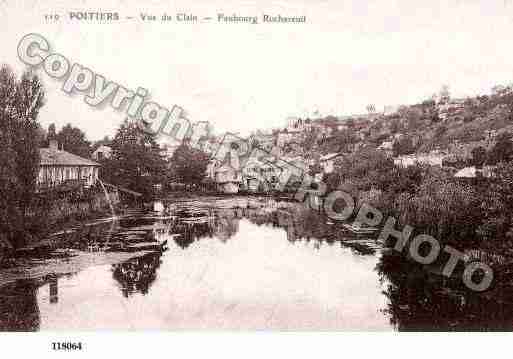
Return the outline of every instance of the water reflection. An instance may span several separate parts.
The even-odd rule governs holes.
[[[382,311],[386,309],[386,297],[375,271],[378,257],[366,254],[355,246],[354,241],[369,249],[374,245],[371,239],[352,237],[314,212],[307,211],[299,205],[258,204],[242,202],[235,206],[199,203],[168,206],[161,214],[140,214],[120,220],[114,229],[108,225],[82,229],[70,242],[73,249],[95,253],[122,251],[134,243],[166,243],[167,251],[153,250],[115,264],[94,266],[80,271],[71,277],[52,276],[26,284],[20,281],[0,289],[0,298],[7,298],[9,293],[16,293],[17,301],[26,302],[25,308],[13,312],[5,302],[0,313],[12,312],[10,319],[3,320],[2,330],[93,329],[320,329],[382,330],[390,328],[390,323]]]
[[[49,291],[50,303],[53,304],[57,304],[58,302],[58,277],[55,275],[49,277]]]
[[[112,268],[113,276],[120,284],[122,293],[126,297],[134,293],[139,292],[143,294],[147,294],[152,284],[156,278],[157,269],[161,266],[161,255],[160,251],[155,253],[149,253],[141,257],[135,258],[120,264],[114,264]]]
[[[420,330],[439,331],[513,331],[513,293],[511,288],[502,287],[493,289],[489,292],[481,293],[473,292],[464,287],[457,278],[447,278],[431,273],[420,266],[406,261],[400,256],[389,253],[385,253],[379,261],[377,268],[380,275],[388,283],[384,292],[389,301],[384,313],[389,316],[391,324],[401,331],[416,331]]]
[[[39,310],[36,294],[38,286],[35,280],[22,280],[9,284],[3,287],[0,296],[0,331],[33,331],[38,330],[40,325]]]
[[[176,216],[171,222],[166,223],[170,233],[178,233],[182,235],[173,239],[183,250],[196,240],[215,237],[223,242],[228,240],[238,233],[240,220],[245,219],[259,226],[268,226],[285,231],[289,242],[303,241],[316,243],[314,247],[318,248],[324,244],[331,245],[338,243],[345,247],[351,248],[356,254],[367,255],[375,254],[379,246],[374,238],[359,236],[349,233],[340,225],[329,221],[319,213],[306,209],[303,205],[289,203],[285,208],[278,208],[275,201],[258,208],[247,207],[225,208],[213,210],[209,207],[183,208],[179,207],[167,212]]]

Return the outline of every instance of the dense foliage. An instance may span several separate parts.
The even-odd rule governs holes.
[[[150,199],[154,193],[155,186],[162,183],[165,179],[166,173],[166,162],[161,153],[161,150],[153,135],[144,130],[134,121],[125,120],[116,133],[111,145],[112,147],[112,153],[111,158],[105,160],[102,168],[101,177],[109,183],[122,186],[136,192],[143,194],[143,199]]]
[[[182,183],[188,186],[191,185],[199,186],[206,177],[206,171],[209,160],[209,156],[201,150],[191,147],[185,140],[175,151],[170,161],[170,176],[173,182]]]
[[[91,143],[87,139],[85,134],[80,128],[74,127],[68,123],[56,134],[56,138],[63,150],[67,151],[74,154],[85,158],[89,158],[92,152],[91,149]]]
[[[34,198],[39,167],[39,126],[37,118],[40,109],[43,105],[44,93],[40,80],[33,73],[26,72],[18,79],[8,67],[4,66],[0,70],[0,230],[0,236],[4,243],[8,243],[14,246],[22,245],[31,237],[31,233],[39,230],[39,226],[44,224],[44,218],[42,214],[34,215]]]

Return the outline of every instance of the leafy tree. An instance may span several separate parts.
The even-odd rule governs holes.
[[[507,162],[513,160],[513,143],[512,139],[513,135],[510,133],[504,132],[498,136],[496,143],[489,153],[487,162],[492,165],[501,162]]]
[[[478,146],[471,151],[473,164],[477,167],[482,167],[486,159],[486,155],[487,155],[486,151],[483,147],[479,146]]]
[[[316,146],[318,137],[319,137],[319,131],[314,128],[309,131],[306,134],[303,141],[302,142],[302,146],[305,150],[306,151],[311,151]]]
[[[495,172],[496,181],[491,182],[491,185],[486,188],[484,196],[485,220],[483,224],[479,229],[479,233],[486,239],[495,239],[509,251],[511,247],[511,241],[513,241],[513,161],[506,163],[499,163]],[[501,240],[505,237],[509,237],[509,243],[505,243]]]
[[[73,127],[71,124],[67,124],[60,130],[56,137],[60,144],[64,150],[74,154],[82,157],[89,158],[91,154],[91,146],[90,142],[86,138],[85,133],[77,127]]]
[[[320,153],[347,152],[350,150],[352,144],[358,141],[357,140],[353,130],[342,129],[344,130],[336,130],[330,138],[320,144]]]
[[[175,151],[170,161],[171,175],[175,181],[189,185],[200,185],[206,175],[206,171],[209,160],[209,156],[204,152],[198,149],[191,147],[185,140]]]
[[[388,188],[390,180],[390,171],[394,168],[393,160],[386,156],[383,152],[370,147],[366,147],[356,152],[338,159],[335,163],[335,171],[338,175],[341,181],[351,181],[356,182],[359,189],[367,191],[373,187],[379,189],[384,189]],[[332,176],[331,182],[335,180],[336,176]]]
[[[431,235],[442,243],[447,243],[458,248],[470,247],[476,244],[476,231],[482,222],[483,216],[481,207],[482,199],[476,189],[469,185],[456,182],[437,173],[433,173],[425,177],[414,195],[405,192],[395,200],[396,216],[401,224],[409,224],[419,232]]]
[[[56,127],[54,123],[51,123],[48,127],[47,135],[47,139],[49,140],[53,140],[57,139]]]
[[[389,129],[390,129],[391,134],[396,134],[396,133],[404,131],[404,127],[399,119],[393,119],[390,123]]]
[[[164,158],[161,154],[161,150],[153,135],[144,130],[133,121],[125,120],[117,131],[112,142],[112,153],[111,158],[106,160],[100,174],[103,179],[114,184],[122,186],[143,194],[146,200],[152,198],[154,185],[160,184],[165,180],[166,168],[166,162]]]
[[[434,136],[436,137],[434,138],[438,138],[445,135],[447,132],[447,127],[445,125],[441,125],[436,128]]]
[[[36,184],[39,168],[39,140],[38,136],[40,128],[37,119],[40,108],[43,106],[44,92],[38,77],[29,72],[25,72],[18,80],[9,67],[3,66],[0,70],[0,231],[4,237],[14,245],[22,244],[33,229],[30,215],[36,189]],[[42,217],[32,216],[32,218],[42,218]]]
[[[415,152],[416,148],[414,145],[413,140],[411,137],[407,136],[403,136],[393,143],[393,148],[394,156],[406,155],[411,154]]]

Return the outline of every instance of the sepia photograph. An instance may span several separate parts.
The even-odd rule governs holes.
[[[511,332],[513,328],[513,46],[513,2],[506,0],[478,1],[384,1],[230,0],[218,2],[92,0],[73,3],[63,1],[5,0],[0,3],[0,344],[3,333],[146,332],[170,333],[263,332],[363,332],[370,336],[386,332]],[[69,336],[67,341],[47,339],[48,351],[83,351],[84,342]]]

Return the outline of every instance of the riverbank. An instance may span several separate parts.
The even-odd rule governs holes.
[[[84,222],[74,226],[70,226],[49,235],[43,239],[26,246],[16,249],[15,253],[0,270],[0,286],[19,279],[27,279],[43,277],[49,275],[62,275],[77,272],[91,266],[118,264],[154,252],[164,252],[166,242],[162,242],[156,239],[154,235],[155,226],[138,226],[134,228],[126,229],[119,222],[130,220],[134,216],[143,216],[146,212],[127,210],[124,214],[113,217],[104,217]],[[155,218],[151,216],[147,218]]]

